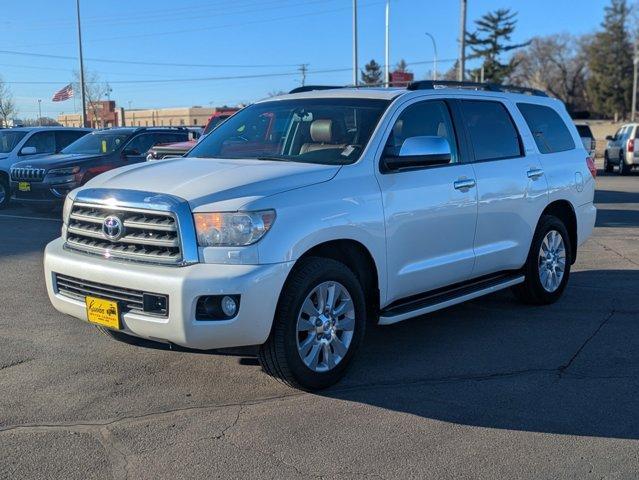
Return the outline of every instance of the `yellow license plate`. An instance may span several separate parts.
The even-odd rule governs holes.
[[[85,299],[88,321],[95,324],[113,329],[121,329],[119,310],[118,302],[87,296]]]
[[[19,182],[18,187],[19,191],[26,192],[32,191],[31,190],[31,184],[28,182]]]

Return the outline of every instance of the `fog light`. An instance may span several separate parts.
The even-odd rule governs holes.
[[[232,317],[236,314],[237,308],[237,303],[232,297],[228,296],[224,296],[221,301],[221,307],[224,314],[228,317]]]
[[[196,306],[196,320],[228,320],[236,316],[239,310],[240,296],[238,295],[213,295],[209,296],[203,296],[199,297]]]

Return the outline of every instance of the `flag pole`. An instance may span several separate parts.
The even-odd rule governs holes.
[[[86,127],[86,112],[85,93],[84,70],[83,62],[82,41],[81,31],[80,14],[80,0],[76,0],[77,20],[78,39],[79,55],[79,71],[80,79],[81,107],[81,123],[83,127]]]

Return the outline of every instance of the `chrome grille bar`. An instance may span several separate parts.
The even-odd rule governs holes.
[[[46,169],[40,168],[22,167],[17,168],[12,168],[10,172],[11,180],[16,181],[24,181],[39,182],[43,180],[46,173]]]

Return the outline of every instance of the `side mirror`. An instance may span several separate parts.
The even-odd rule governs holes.
[[[24,147],[20,150],[20,154],[23,155],[32,155],[37,153],[37,151],[36,147]]]
[[[610,135],[608,135],[604,138],[608,141],[614,141],[615,137]]]
[[[124,157],[131,156],[136,156],[140,155],[140,152],[138,150],[134,149],[125,149],[122,153],[122,154]]]
[[[422,167],[446,164],[450,163],[452,157],[450,145],[445,138],[437,136],[417,136],[405,139],[397,155],[386,155],[384,158],[384,165],[387,170],[392,171],[410,168]]]

